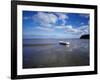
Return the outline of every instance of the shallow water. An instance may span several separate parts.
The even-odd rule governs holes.
[[[85,39],[24,39],[23,42],[23,68],[37,68],[52,67],[57,67],[72,66],[84,66],[89,65],[89,40]],[[59,41],[66,41],[70,42],[70,45],[63,45],[59,44]]]

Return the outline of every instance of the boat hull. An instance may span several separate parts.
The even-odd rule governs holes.
[[[69,45],[69,42],[66,42],[60,41],[59,44],[64,45]]]

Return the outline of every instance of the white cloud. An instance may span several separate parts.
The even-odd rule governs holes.
[[[71,32],[75,34],[89,34],[89,26],[87,25],[81,26],[78,28],[73,28],[73,26],[69,25],[67,26],[65,27],[67,27],[66,31],[71,33]]]
[[[67,25],[66,28],[71,29],[73,29],[72,25]]]
[[[55,30],[47,27],[37,27],[37,29],[45,31],[48,31],[51,32]]]
[[[74,29],[72,25],[67,25],[66,27],[66,31],[69,32],[75,33],[79,31],[75,28]]]
[[[81,17],[89,18],[89,14],[80,14]]]
[[[80,26],[79,28],[75,28],[71,25],[68,25],[64,26],[57,26],[54,28],[59,29],[63,29],[66,33],[77,34],[89,34],[89,26],[88,25]]]
[[[80,25],[84,25],[84,22],[81,22]]]
[[[51,13],[49,14],[48,14],[50,21],[50,23],[56,23],[57,19],[57,16]]]
[[[65,26],[55,26],[56,29],[65,29]]]
[[[42,26],[50,26],[50,24],[55,24],[57,20],[57,16],[52,13],[50,13],[38,12],[37,14],[33,16],[33,20],[37,22]]]
[[[63,18],[61,26],[62,25],[63,27],[66,23],[66,19],[65,21]]]
[[[62,13],[56,13],[56,14],[59,18],[59,19],[63,20],[64,19],[68,19],[68,16],[66,14]]]
[[[83,25],[85,26],[81,26],[77,29],[82,33],[80,34],[89,34],[89,25]]]
[[[88,28],[88,25],[83,25],[85,26],[81,26],[77,29],[83,30]]]
[[[78,30],[72,27],[74,26],[71,25],[67,25],[63,26],[55,26],[56,29],[62,29],[66,32],[70,33],[74,33],[78,32]]]
[[[70,25],[66,25],[66,19],[68,19],[70,18],[66,15],[68,14],[60,13],[51,13],[39,12],[32,17],[34,22],[35,20],[38,24],[39,22],[39,27],[36,28],[42,30],[43,30],[51,32],[52,31],[56,31],[56,29],[61,29],[65,31],[63,32],[69,33],[74,35],[75,34],[79,34],[77,35],[82,34],[88,34],[89,32],[89,26],[88,25],[84,25],[76,28],[74,26]],[[56,26],[56,22],[59,20],[63,21],[62,22],[59,27],[57,24]],[[79,15],[81,16],[85,16],[85,17],[89,15]],[[82,22],[81,24],[83,24]]]
[[[52,28],[50,27],[54,28],[52,27],[61,28],[65,28],[63,27],[62,26],[65,26],[66,22],[65,18],[66,19],[68,19],[68,16],[66,14],[62,13],[51,13],[41,12],[37,12],[37,14],[33,15],[32,20],[33,18],[33,21],[39,24],[39,26],[43,27],[47,27]],[[60,24],[61,26],[57,27],[56,25],[58,20],[62,21],[61,22]]]
[[[56,13],[56,15],[57,15],[59,20],[62,20],[62,24],[60,24],[64,26],[66,22],[66,20],[64,20],[69,18],[66,14],[62,13]]]
[[[28,17],[26,16],[22,19],[27,20],[32,18],[30,17]]]

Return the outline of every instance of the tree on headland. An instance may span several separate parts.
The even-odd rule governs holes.
[[[90,35],[88,34],[84,34],[86,35],[83,35],[79,38],[82,39],[90,39]]]

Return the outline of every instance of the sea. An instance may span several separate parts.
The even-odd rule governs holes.
[[[89,45],[89,39],[23,39],[23,67],[24,69],[33,68],[40,68],[55,67],[63,67],[67,66],[65,67],[78,66],[88,66],[90,61],[89,61],[90,59],[89,54],[90,56]],[[70,43],[69,45],[63,45],[59,44],[59,41],[63,41],[67,42],[66,41]]]

